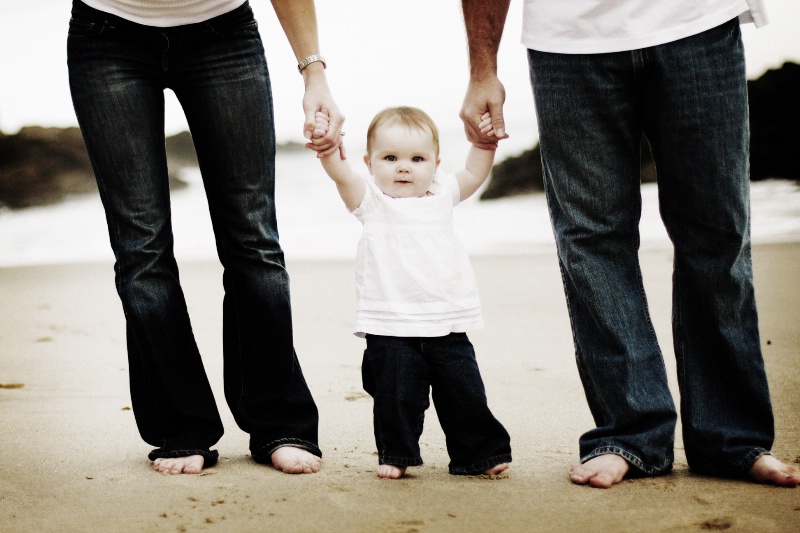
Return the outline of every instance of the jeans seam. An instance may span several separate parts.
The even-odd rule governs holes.
[[[164,450],[160,448],[151,451],[148,455],[148,459],[153,461],[159,458],[175,458],[186,457],[194,455],[201,455],[204,459],[204,469],[213,466],[217,463],[219,455],[218,450],[197,449]]]
[[[609,445],[596,448],[590,453],[580,459],[582,464],[598,456],[611,454],[620,456],[639,470],[650,476],[659,474],[668,470],[670,466],[666,460],[663,466],[648,466],[636,455],[618,446],[607,446]]]
[[[379,464],[382,465],[388,464],[389,465],[405,467],[414,466],[420,466],[424,464],[422,458],[418,456],[416,457],[404,457],[385,455],[380,454],[379,457]]]
[[[257,462],[264,463],[268,462],[274,452],[278,449],[284,447],[293,447],[305,450],[318,457],[322,458],[322,453],[319,447],[312,443],[302,439],[292,438],[282,438],[271,442],[255,451],[252,451],[251,455]]]
[[[454,475],[474,475],[482,473],[485,470],[501,464],[507,463],[512,461],[511,454],[500,454],[502,455],[491,456],[461,467],[449,466],[449,472]]]
[[[736,465],[737,469],[742,473],[746,473],[753,465],[757,459],[764,455],[773,455],[769,450],[762,448],[755,448],[750,452],[740,461]]]

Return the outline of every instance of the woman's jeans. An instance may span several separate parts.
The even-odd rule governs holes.
[[[380,463],[404,467],[422,465],[418,440],[423,430],[424,412],[429,406],[429,394],[432,397],[441,426],[445,434],[447,448],[451,461],[449,467],[450,473],[463,475],[476,474],[494,466],[511,461],[510,437],[505,429],[489,410],[484,387],[473,348],[465,333],[453,333],[443,337],[395,337],[366,335],[367,345],[363,358],[362,375],[364,389],[374,398],[374,430]]]
[[[257,461],[268,461],[272,450],[288,443],[321,455],[317,442],[318,413],[293,350],[289,285],[277,229],[274,199],[274,126],[269,77],[257,25],[248,4],[204,23],[168,28],[142,26],[96,10],[74,0],[68,43],[69,78],[74,106],[96,176],[107,219],[111,244],[115,255],[116,285],[126,318],[132,404],[140,434],[145,441],[157,448],[150,458],[203,454],[207,464],[216,460],[216,452],[209,451],[224,431],[193,334],[174,256],[164,132],[164,88],[173,89],[185,112],[198,156],[220,260],[224,268],[223,336],[225,397],[238,425],[250,435],[250,450]]]
[[[580,438],[581,461],[609,453],[621,455],[642,473],[653,475],[668,471],[672,465],[676,413],[668,387],[664,363],[649,316],[638,259],[641,204],[639,147],[642,134],[650,141],[657,169],[661,216],[674,246],[673,305],[673,338],[677,364],[685,451],[690,467],[698,472],[726,476],[742,476],[758,457],[768,451],[773,441],[773,418],[760,344],[752,278],[749,205],[748,120],[743,50],[738,22],[734,20],[698,35],[647,49],[595,55],[566,55],[529,51],[530,74],[536,102],[547,195],[573,331],[578,368],[596,427]]]

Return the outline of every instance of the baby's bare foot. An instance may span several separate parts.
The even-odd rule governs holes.
[[[274,468],[285,473],[293,474],[314,473],[319,471],[321,464],[320,458],[303,449],[291,446],[283,446],[274,451],[271,456],[272,461]]]
[[[495,476],[500,474],[509,468],[509,466],[506,462],[501,464],[497,465],[482,471],[482,474],[486,475]]]
[[[772,455],[764,454],[759,457],[751,467],[748,472],[751,478],[755,481],[761,483],[772,484],[785,487],[794,487],[800,485],[800,469],[796,466],[784,464]]]
[[[596,488],[608,488],[622,481],[629,469],[629,464],[625,459],[618,455],[614,454],[604,454],[593,458],[582,464],[573,466],[570,472],[570,480],[574,483],[583,485],[587,483]]]
[[[397,479],[403,476],[407,468],[408,467],[402,467],[387,464],[379,465],[377,474],[379,478],[388,479]]]
[[[193,455],[189,456],[172,458],[158,458],[154,460],[153,465],[154,469],[165,474],[197,474],[201,472],[204,464],[204,458],[200,455]]]

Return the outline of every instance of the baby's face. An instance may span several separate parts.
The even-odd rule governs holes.
[[[383,193],[396,198],[407,198],[424,196],[430,188],[439,163],[431,132],[427,129],[411,128],[401,124],[388,123],[379,127],[374,133],[371,153],[363,157],[377,185]]]

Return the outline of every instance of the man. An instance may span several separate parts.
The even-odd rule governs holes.
[[[789,486],[800,485],[800,468],[783,464],[769,453],[774,437],[772,410],[760,346],[752,278],[749,232],[748,122],[744,59],[739,22],[766,23],[760,0],[576,0],[569,2],[525,0],[523,32],[538,117],[545,185],[572,326],[579,372],[596,427],[580,437],[580,463],[569,471],[572,482],[607,488],[629,476],[655,476],[672,470],[676,413],[668,387],[664,364],[649,317],[638,261],[640,209],[639,146],[642,135],[648,137],[657,166],[661,215],[674,246],[673,331],[678,370],[684,444],[690,468],[700,473]],[[476,145],[493,144],[506,137],[502,111],[505,90],[497,77],[496,56],[510,0],[462,0],[470,57],[470,82],[461,113],[468,139]],[[479,128],[480,116],[489,110],[494,128]]]

